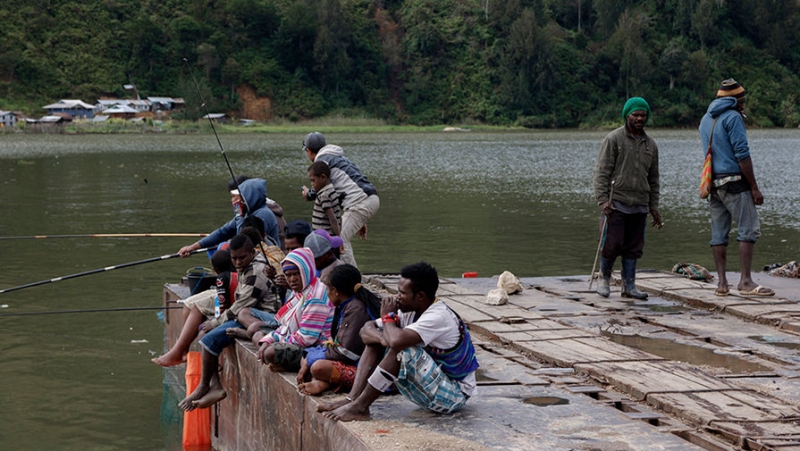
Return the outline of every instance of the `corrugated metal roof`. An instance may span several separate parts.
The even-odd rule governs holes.
[[[136,110],[127,105],[122,104],[118,104],[114,106],[103,111],[106,114],[111,114],[132,113],[136,113]]]
[[[59,102],[41,107],[44,109],[68,109],[75,108],[79,107],[84,109],[91,110],[94,108],[94,105],[90,105],[80,100],[72,99],[60,99]]]

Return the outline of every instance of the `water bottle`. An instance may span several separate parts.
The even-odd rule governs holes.
[[[219,317],[221,313],[220,309],[220,305],[219,296],[215,294],[214,309],[215,318],[219,318]]]

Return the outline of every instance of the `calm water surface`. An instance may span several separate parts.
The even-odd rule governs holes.
[[[359,265],[364,272],[397,272],[402,265],[424,259],[434,264],[445,277],[457,277],[469,270],[487,278],[508,269],[519,276],[589,274],[594,257],[597,215],[591,193],[591,172],[603,132],[562,131],[519,133],[331,134],[328,142],[339,143],[379,189],[382,207],[370,224],[369,241],[355,243]],[[53,450],[180,450],[174,403],[163,401],[162,371],[148,360],[162,351],[163,327],[153,311],[0,317],[0,449]],[[110,136],[4,136],[0,136],[0,236],[102,233],[209,232],[229,219],[232,214],[225,188],[229,173],[213,136],[114,135]],[[713,267],[708,247],[709,233],[707,206],[696,196],[702,153],[695,131],[649,131],[660,146],[664,230],[651,229],[640,266],[667,270],[681,260]],[[203,256],[146,264],[0,295],[0,314],[76,309],[159,306],[162,284],[177,281],[191,266],[209,266]],[[193,238],[74,239],[3,240],[0,288],[173,253]],[[800,130],[750,131],[755,168],[766,202],[760,209],[763,235],[756,248],[755,268],[800,257],[800,192],[795,181],[800,168]],[[311,205],[299,198],[308,163],[301,151],[302,135],[221,135],[235,173],[267,178],[269,196],[281,203],[289,219],[310,219]]]

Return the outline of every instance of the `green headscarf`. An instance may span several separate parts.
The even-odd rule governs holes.
[[[647,115],[646,124],[649,119],[651,112],[650,107],[646,100],[640,97],[632,97],[626,102],[622,111],[622,117],[625,122],[628,116],[633,112],[638,110],[642,110],[646,111]]]

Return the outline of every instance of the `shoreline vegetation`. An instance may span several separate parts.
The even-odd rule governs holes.
[[[0,109],[39,118],[44,106],[60,100],[80,100],[91,104],[97,100],[165,98],[183,99],[178,119],[196,120],[209,111],[271,124],[274,118],[300,124],[307,120],[339,115],[426,127],[437,124],[481,124],[539,129],[591,129],[620,121],[621,108],[628,97],[644,97],[653,108],[653,126],[696,128],[723,79],[734,78],[747,90],[749,126],[794,128],[800,125],[800,50],[800,3],[796,0],[578,0],[435,0],[348,1],[338,0],[230,0],[203,2],[186,0],[126,2],[111,0],[25,2],[12,0],[0,16]]]

